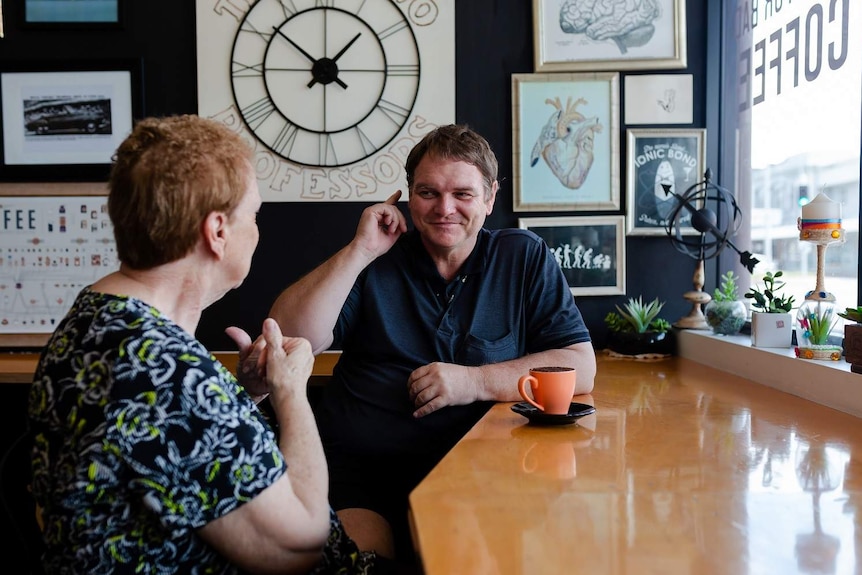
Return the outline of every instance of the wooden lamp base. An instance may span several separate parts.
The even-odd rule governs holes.
[[[688,291],[683,294],[683,298],[692,303],[692,308],[688,315],[681,318],[671,325],[675,327],[683,329],[700,329],[707,330],[711,329],[702,310],[702,306],[710,302],[712,298],[710,295],[702,290],[705,278],[704,271],[704,261],[699,259],[693,277],[693,284],[694,290]]]

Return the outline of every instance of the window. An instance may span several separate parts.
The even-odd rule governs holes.
[[[800,304],[807,292],[815,288],[817,276],[817,245],[799,239],[797,220],[804,204],[820,193],[841,204],[845,242],[827,245],[824,261],[824,288],[835,295],[838,310],[861,304],[859,290],[859,247],[860,149],[862,145],[862,6],[855,0],[722,0],[723,30],[721,36],[722,59],[719,134],[720,173],[724,182],[732,182],[748,223],[739,242],[764,261],[751,277],[751,282],[760,282],[764,271],[784,270],[789,291]]]

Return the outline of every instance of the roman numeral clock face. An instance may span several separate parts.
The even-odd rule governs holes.
[[[305,166],[330,167],[345,166],[369,157],[392,141],[408,120],[415,104],[419,88],[420,59],[416,38],[408,21],[392,0],[357,0],[353,1],[317,0],[311,7],[296,9],[297,3],[286,0],[258,0],[245,15],[234,38],[231,63],[231,82],[235,104],[246,125],[259,141],[280,157]]]

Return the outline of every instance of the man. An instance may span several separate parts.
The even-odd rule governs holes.
[[[496,159],[486,140],[466,126],[448,125],[428,133],[409,154],[406,164],[410,214],[415,230],[408,232],[406,219],[396,205],[401,192],[363,211],[354,240],[325,262],[279,295],[270,312],[286,334],[306,337],[316,353],[333,347],[344,351],[315,412],[330,467],[330,502],[360,549],[372,549],[387,557],[408,558],[411,550],[407,517],[407,498],[410,491],[495,401],[518,401],[517,379],[535,365],[561,365],[577,367],[577,394],[592,391],[596,360],[588,333],[559,267],[545,244],[533,232],[517,229],[489,231],[482,226],[492,211],[498,188]]]

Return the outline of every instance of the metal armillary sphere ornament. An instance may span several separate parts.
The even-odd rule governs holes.
[[[693,278],[693,290],[684,293],[683,297],[692,304],[691,313],[672,324],[676,327],[688,329],[710,329],[701,307],[713,298],[702,290],[704,283],[704,262],[719,255],[727,245],[740,255],[741,264],[751,273],[758,261],[749,251],[740,251],[731,240],[738,230],[742,222],[742,213],[732,193],[722,187],[711,182],[711,170],[706,169],[703,180],[692,185],[680,195],[673,192],[671,185],[663,185],[664,193],[676,197],[677,203],[667,218],[666,233],[676,249],[697,261]],[[688,235],[685,228],[693,228],[698,234]]]

